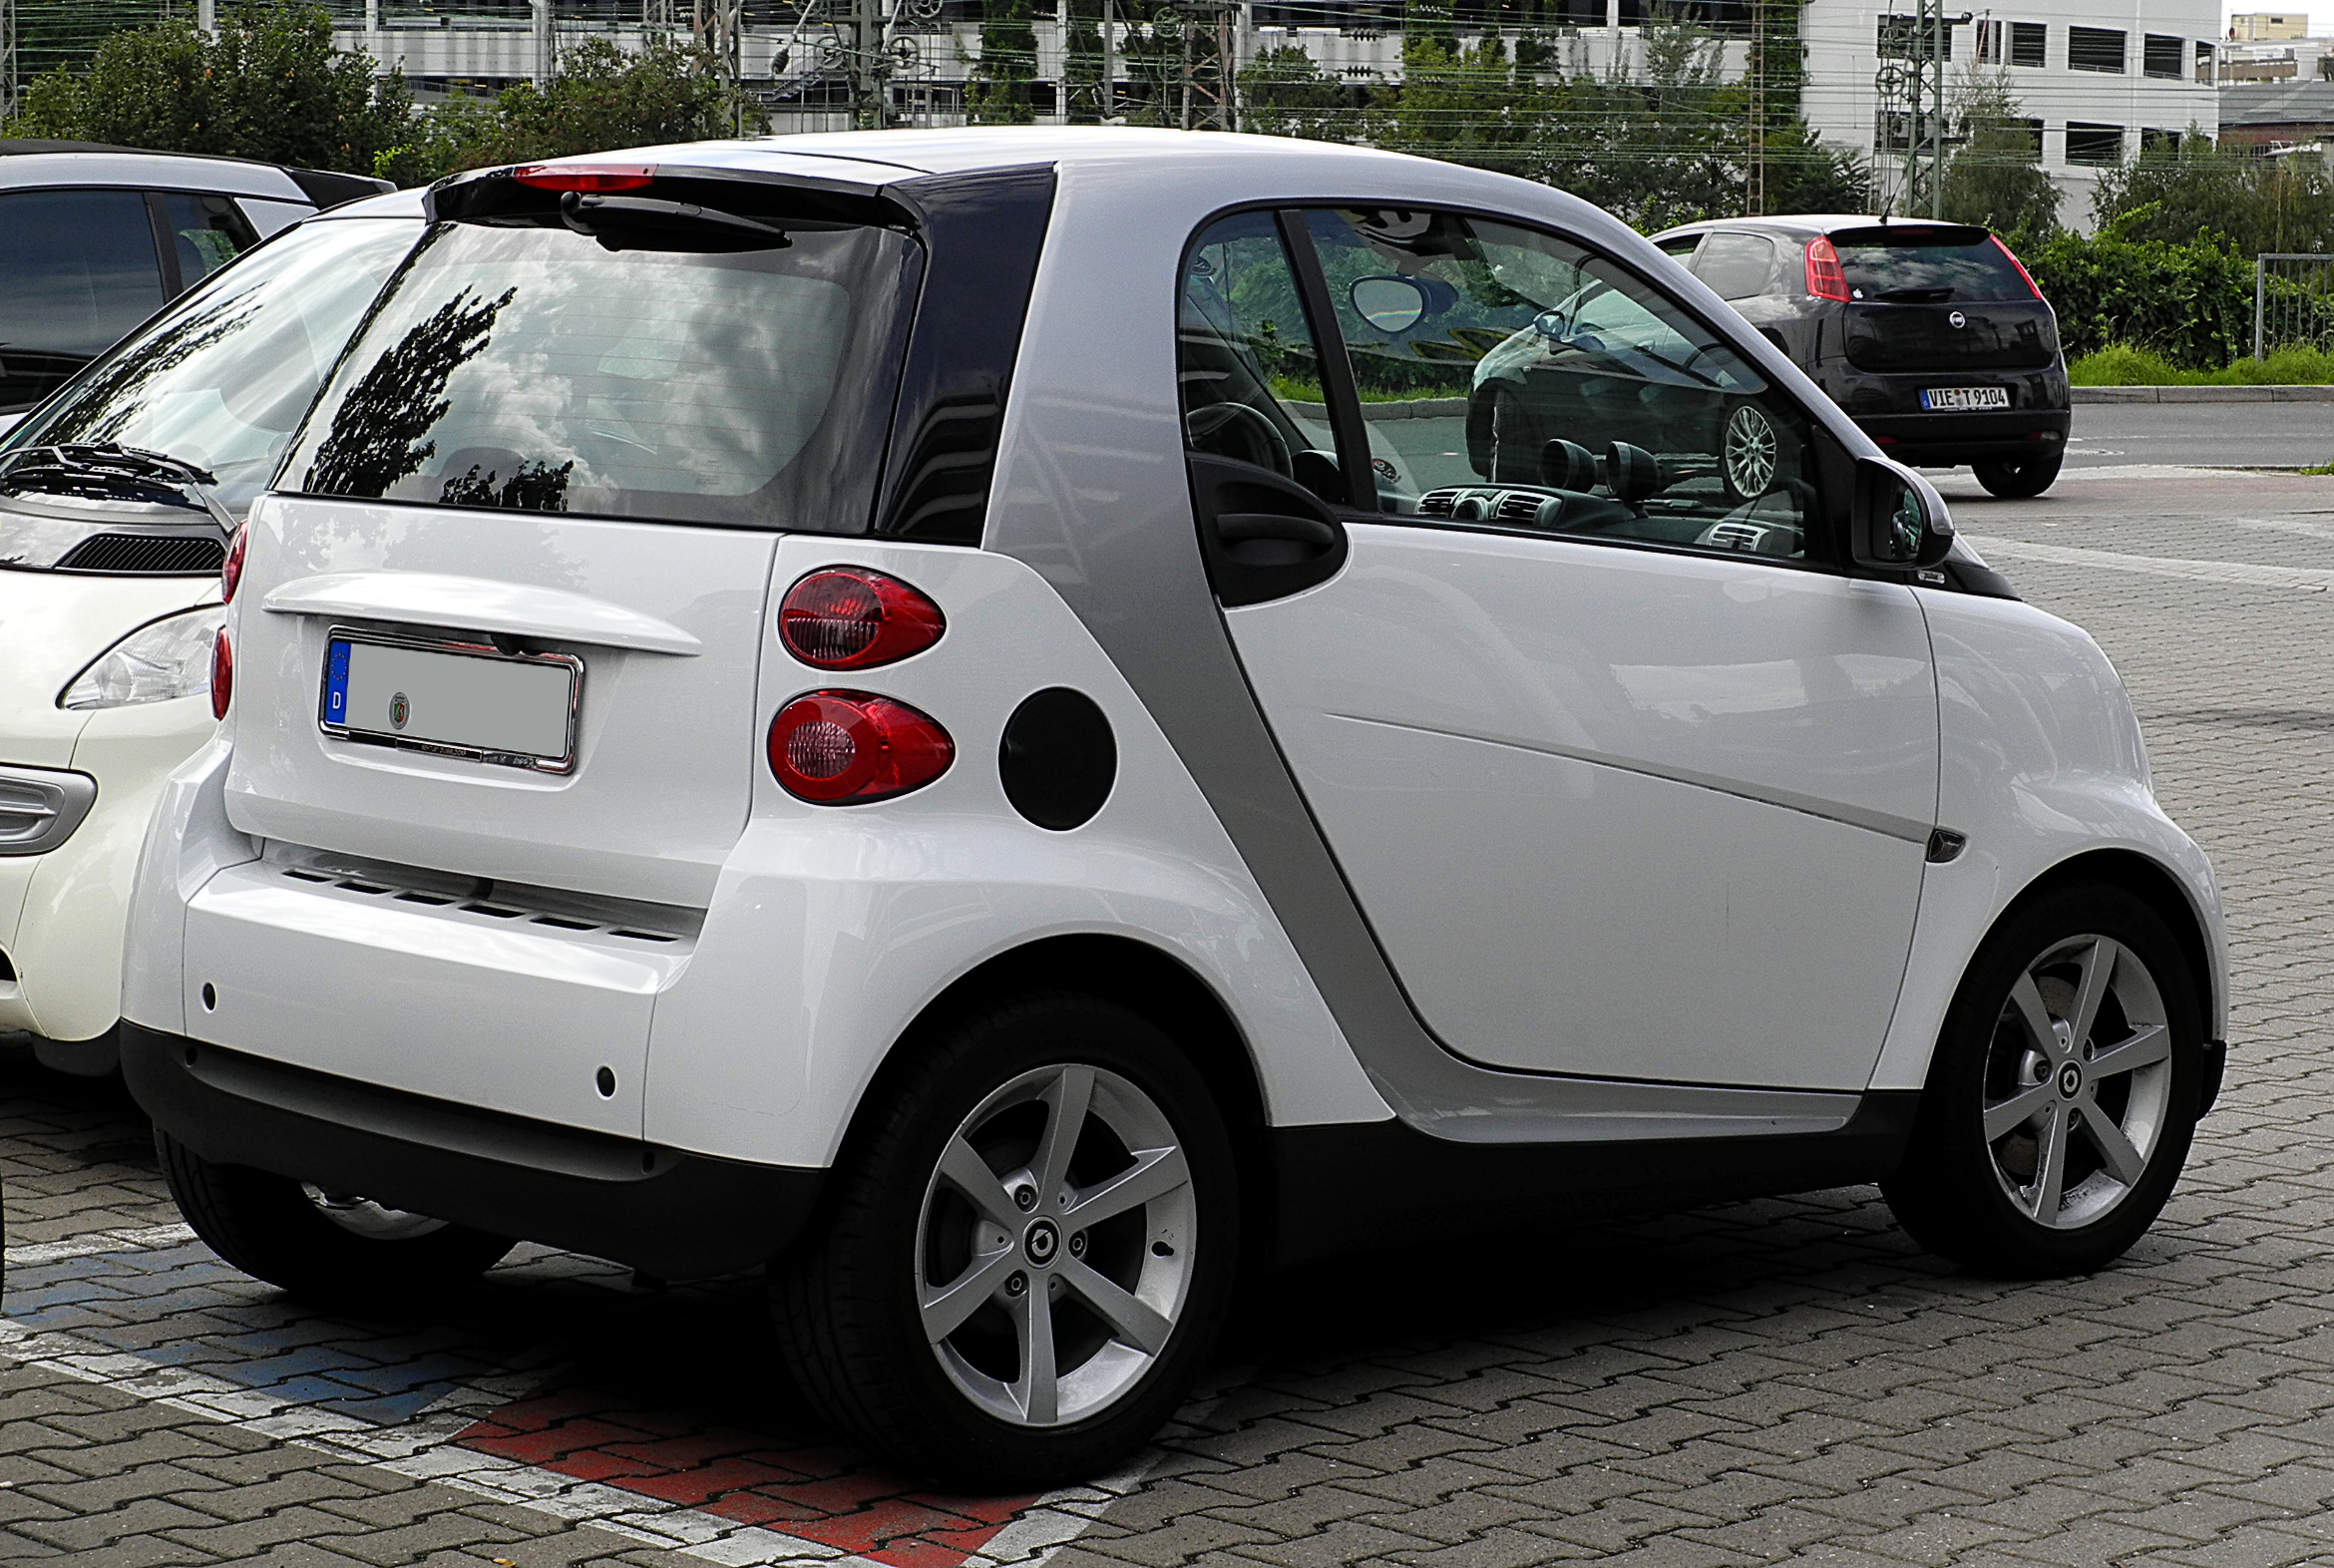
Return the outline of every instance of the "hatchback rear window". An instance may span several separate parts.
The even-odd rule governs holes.
[[[1901,227],[1849,230],[1831,234],[1852,299],[1900,303],[2032,300],[2036,295],[2012,258],[1985,229],[1965,227],[1915,229]]]
[[[439,225],[394,281],[287,458],[280,488],[311,494],[465,507],[848,532],[865,529],[874,469],[861,450],[889,407],[904,272],[914,242],[879,228],[804,227],[779,248],[722,253],[608,247],[563,228],[452,223]]]

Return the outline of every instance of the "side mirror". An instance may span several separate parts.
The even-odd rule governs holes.
[[[1850,555],[1857,565],[1871,569],[1897,571],[1935,567],[1945,559],[1953,543],[1953,529],[1944,504],[1933,488],[1918,476],[1886,460],[1865,458],[1858,460],[1853,511],[1850,522]]]
[[[1426,315],[1429,301],[1427,291],[1412,279],[1393,275],[1376,275],[1357,279],[1350,287],[1350,298],[1357,313],[1372,327],[1389,334],[1399,334],[1412,328]]]
[[[1571,317],[1565,312],[1554,308],[1540,313],[1534,318],[1533,329],[1537,334],[1552,341],[1561,342],[1571,333]]]

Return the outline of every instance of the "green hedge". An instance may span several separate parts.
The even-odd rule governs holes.
[[[2183,244],[2062,234],[2033,249],[2023,258],[2057,315],[2065,350],[2070,361],[2118,344],[2148,348],[2183,370],[2217,370],[2252,352],[2254,261],[2209,239]]]

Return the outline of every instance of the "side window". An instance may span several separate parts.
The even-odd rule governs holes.
[[[24,409],[43,397],[163,304],[163,280],[145,196],[130,191],[27,191],[0,196],[0,410]]]
[[[1304,311],[1299,285],[1272,213],[1255,211],[1223,219],[1203,232],[1187,258],[1179,308],[1179,388],[1188,449],[1253,464],[1296,481],[1331,503],[1344,502],[1346,489],[1327,409],[1317,348]]]
[[[258,241],[257,232],[229,197],[167,192],[162,197],[178,255],[182,288],[189,288]]]
[[[1769,238],[1755,234],[1724,232],[1713,234],[1692,268],[1696,274],[1724,300],[1739,300],[1767,292],[1775,270],[1775,247]]]
[[[1421,210],[1312,211],[1308,219],[1352,361],[1374,463],[1387,459],[1414,484],[1383,488],[1381,509],[1414,515],[1420,524],[1509,529],[1804,560],[1817,513],[1810,434],[1802,411],[1659,288],[1613,261],[1550,235],[1484,219]]]
[[[1689,262],[1703,242],[1705,236],[1700,231],[1656,241],[1657,245],[1666,254],[1683,262]]]

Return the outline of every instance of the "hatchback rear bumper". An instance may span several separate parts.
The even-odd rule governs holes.
[[[1855,423],[1876,441],[1890,458],[1917,466],[1952,466],[1990,458],[2026,459],[2063,452],[2072,423],[2069,409],[2029,409],[1992,413],[1876,415],[1855,415]]]
[[[606,1258],[666,1279],[702,1277],[756,1267],[791,1244],[810,1215],[825,1176],[822,1170],[725,1160],[433,1099],[287,1065],[125,1022],[121,1042],[122,1067],[130,1088],[157,1126],[209,1161],[253,1167],[487,1231]]]

